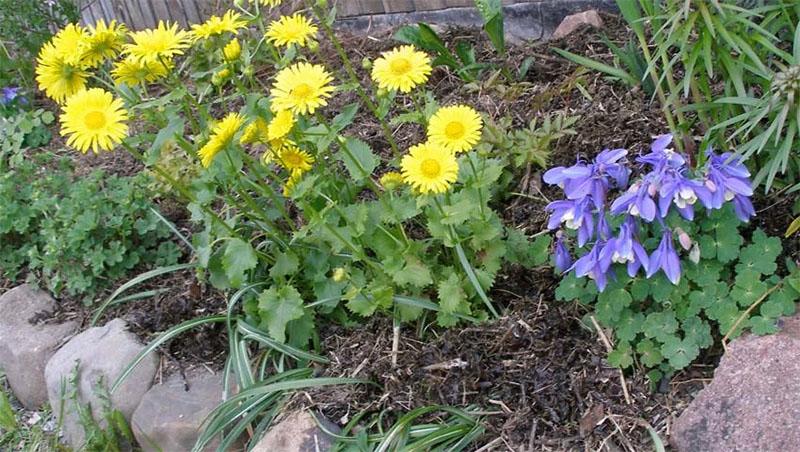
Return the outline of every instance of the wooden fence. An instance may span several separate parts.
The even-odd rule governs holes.
[[[175,21],[185,27],[190,24],[202,22],[212,13],[223,11],[229,8],[234,0],[83,0],[82,9],[82,18],[85,23],[93,23],[102,18],[108,20],[115,19],[124,23],[133,29],[139,29],[153,27],[161,20]],[[474,6],[474,0],[330,0],[336,4],[339,17],[350,17],[390,13],[398,13],[418,11],[430,11],[456,7],[467,7]],[[283,9],[286,13],[297,5],[302,4],[302,0],[285,0]],[[526,0],[504,0],[503,4],[524,3]],[[533,2],[542,0],[527,0]]]

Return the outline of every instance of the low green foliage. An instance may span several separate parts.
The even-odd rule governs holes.
[[[52,112],[40,109],[32,111],[23,111],[9,117],[0,116],[0,171],[8,166],[14,166],[20,163],[24,157],[21,151],[27,148],[34,148],[47,145],[51,139],[51,133],[48,126],[53,123],[55,118]]]
[[[592,305],[597,322],[614,330],[616,346],[608,359],[613,365],[624,368],[637,364],[651,370],[650,377],[654,381],[686,367],[717,339],[736,337],[746,329],[758,335],[777,332],[777,317],[794,314],[795,304],[800,298],[800,274],[795,270],[786,279],[776,275],[782,247],[779,238],[769,237],[760,229],[755,230],[748,241],[739,233],[739,221],[728,206],[692,223],[681,223],[688,234],[696,240],[697,263],[683,261],[683,276],[678,284],[673,286],[661,272],[649,280],[641,276],[630,278],[622,267],[603,292],[598,294],[594,284],[589,279],[577,279],[572,272],[565,276],[555,292],[558,299]],[[658,242],[652,237],[645,247]]]
[[[0,259],[0,270],[5,277],[15,279],[27,272],[29,279],[39,280],[54,294],[86,295],[88,302],[93,294],[138,266],[166,265],[174,263],[181,254],[177,244],[167,240],[172,234],[151,209],[151,196],[146,188],[147,178],[143,176],[129,177],[110,176],[98,171],[76,178],[67,159],[57,159],[47,154],[38,154],[23,161],[0,176]]]

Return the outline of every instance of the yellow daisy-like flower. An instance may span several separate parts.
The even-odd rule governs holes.
[[[443,148],[427,143],[423,143],[410,148],[409,153],[401,159],[401,168],[403,180],[419,192],[423,194],[430,193],[442,193],[448,190],[457,179],[459,169],[455,154]]]
[[[125,138],[128,132],[128,127],[125,122],[128,118],[128,113],[123,107],[123,100],[115,99],[112,94],[100,88],[93,88],[81,91],[69,97],[62,109],[61,119],[61,136],[68,136],[67,144],[85,153],[90,149],[96,154],[100,149],[110,151],[114,146]]]
[[[298,13],[291,16],[283,16],[269,25],[266,34],[267,40],[278,46],[287,46],[295,44],[301,47],[305,46],[313,40],[313,36],[317,33],[318,28],[308,19],[304,16]]]
[[[414,46],[405,45],[383,53],[373,64],[372,79],[378,84],[379,88],[387,90],[398,90],[404,93],[408,93],[415,87],[426,82],[432,70],[430,57],[426,53],[416,50]]]
[[[211,135],[208,142],[197,152],[201,160],[201,164],[208,169],[216,155],[232,142],[234,137],[244,123],[244,119],[239,113],[230,113],[212,126]]]
[[[277,140],[286,137],[291,131],[295,124],[294,114],[288,110],[282,110],[277,113],[269,124],[267,137],[269,141]]]
[[[49,97],[59,103],[63,103],[68,97],[84,89],[89,74],[78,65],[68,63],[53,43],[49,42],[42,47],[37,58],[36,79],[41,90]]]
[[[311,169],[311,165],[315,160],[313,156],[293,145],[283,146],[283,148],[277,152],[277,160],[283,167],[291,172],[299,171],[304,172]]]
[[[56,54],[68,64],[85,68],[86,64],[83,60],[84,49],[88,35],[84,28],[75,24],[68,24],[53,37],[51,41],[55,49]]]
[[[101,64],[107,59],[114,59],[118,55],[126,41],[127,29],[124,25],[112,20],[107,24],[102,18],[93,26],[89,26],[88,35],[83,42],[83,60],[86,66],[94,68]]]
[[[261,5],[270,7],[270,8],[278,6],[282,3],[282,0],[259,0],[259,1]]]
[[[401,173],[394,171],[385,173],[379,180],[380,184],[387,190],[393,190],[401,186],[404,182],[403,177]]]
[[[268,125],[267,121],[259,117],[246,126],[240,138],[240,144],[245,145],[259,143],[259,142],[264,143],[268,141]]]
[[[168,60],[178,55],[182,55],[184,50],[190,46],[192,34],[179,28],[177,23],[170,24],[160,20],[157,28],[144,30],[131,33],[131,38],[133,42],[125,45],[123,50],[125,54],[144,62],[155,62]]]
[[[166,61],[166,66],[160,62],[152,61],[146,63],[132,57],[128,57],[124,59],[116,62],[111,72],[112,77],[116,84],[125,84],[129,86],[135,86],[147,83],[151,83],[167,76],[175,64],[170,60]]]
[[[319,107],[327,105],[326,97],[328,99],[335,88],[329,84],[334,80],[323,66],[301,62],[281,70],[277,75],[275,82],[270,92],[273,99],[271,106],[272,110],[276,112],[284,110],[290,110],[296,114],[313,114]]]
[[[293,171],[290,176],[285,185],[283,189],[283,197],[289,197],[297,183],[300,181],[304,173],[303,171]]]
[[[430,119],[428,129],[429,140],[434,144],[456,153],[469,150],[477,144],[481,136],[482,120],[478,112],[468,106],[459,105],[440,108]]]
[[[212,16],[205,22],[201,24],[193,24],[191,33],[194,40],[207,39],[214,36],[223,34],[227,32],[236,34],[240,28],[247,28],[247,23],[240,14],[229,10],[221,17],[217,16]]]
[[[238,39],[233,38],[229,43],[225,45],[222,51],[224,60],[229,63],[238,60],[241,54],[241,46]]]

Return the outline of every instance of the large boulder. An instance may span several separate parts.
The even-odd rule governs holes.
[[[221,375],[204,374],[184,380],[178,374],[163,384],[153,386],[143,397],[131,420],[131,426],[136,439],[145,452],[168,451],[190,451],[200,435],[203,422],[209,414],[222,400],[223,384]],[[209,450],[216,450],[216,445],[205,448]]]
[[[28,409],[37,409],[47,401],[47,389],[44,372],[46,363],[63,341],[77,330],[78,326],[77,322],[68,322],[60,324],[50,324],[30,322],[36,317],[52,313],[56,302],[46,293],[24,284],[3,294],[0,298],[0,367],[4,370],[8,382],[16,398]]]
[[[796,450],[800,445],[800,349],[800,316],[785,320],[783,330],[776,334],[762,337],[747,335],[734,340],[723,357],[711,383],[701,391],[674,424],[671,440],[677,450],[688,452],[771,451],[785,451]]]
[[[286,452],[325,452],[330,451],[336,440],[320,428],[312,416],[306,411],[300,411],[290,414],[271,428],[250,452],[273,452],[277,451]],[[337,433],[341,430],[335,425],[326,420],[320,418],[327,430]]]
[[[145,348],[134,335],[126,330],[126,323],[120,319],[115,319],[104,326],[91,328],[75,336],[53,355],[45,367],[45,375],[49,399],[55,413],[59,413],[63,402],[63,416],[60,420],[65,438],[76,450],[81,450],[85,437],[74,403],[66,398],[73,390],[77,390],[77,399],[81,405],[90,407],[94,419],[105,425],[101,396],[131,362]],[[128,422],[144,395],[151,386],[157,367],[157,357],[151,353],[137,366],[124,382],[110,397],[112,409],[119,410]],[[75,387],[70,387],[70,380],[77,368],[77,378]]]

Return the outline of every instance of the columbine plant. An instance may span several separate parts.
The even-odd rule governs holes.
[[[738,158],[729,153],[719,155],[707,150],[706,165],[692,170],[686,156],[671,149],[672,135],[663,135],[656,138],[649,153],[630,162],[624,149],[604,150],[590,163],[580,162],[570,167],[556,167],[544,174],[545,183],[562,187],[567,199],[548,204],[550,229],[558,229],[554,246],[554,263],[559,271],[568,273],[557,290],[558,298],[589,303],[596,299],[595,314],[600,322],[614,329],[618,338],[616,350],[608,358],[616,365],[626,367],[633,365],[635,355],[644,366],[654,368],[653,378],[684,368],[698,355],[700,348],[711,346],[711,325],[715,323],[726,340],[746,326],[759,333],[774,331],[776,316],[793,311],[798,287],[773,276],[781,249],[779,240],[756,230],[752,235],[752,244],[739,250],[744,240],[737,229],[755,214],[750,198],[752,194],[750,174]],[[592,279],[594,285],[586,285],[580,278]],[[760,315],[750,316],[760,304]],[[570,244],[577,255],[574,261]]]

